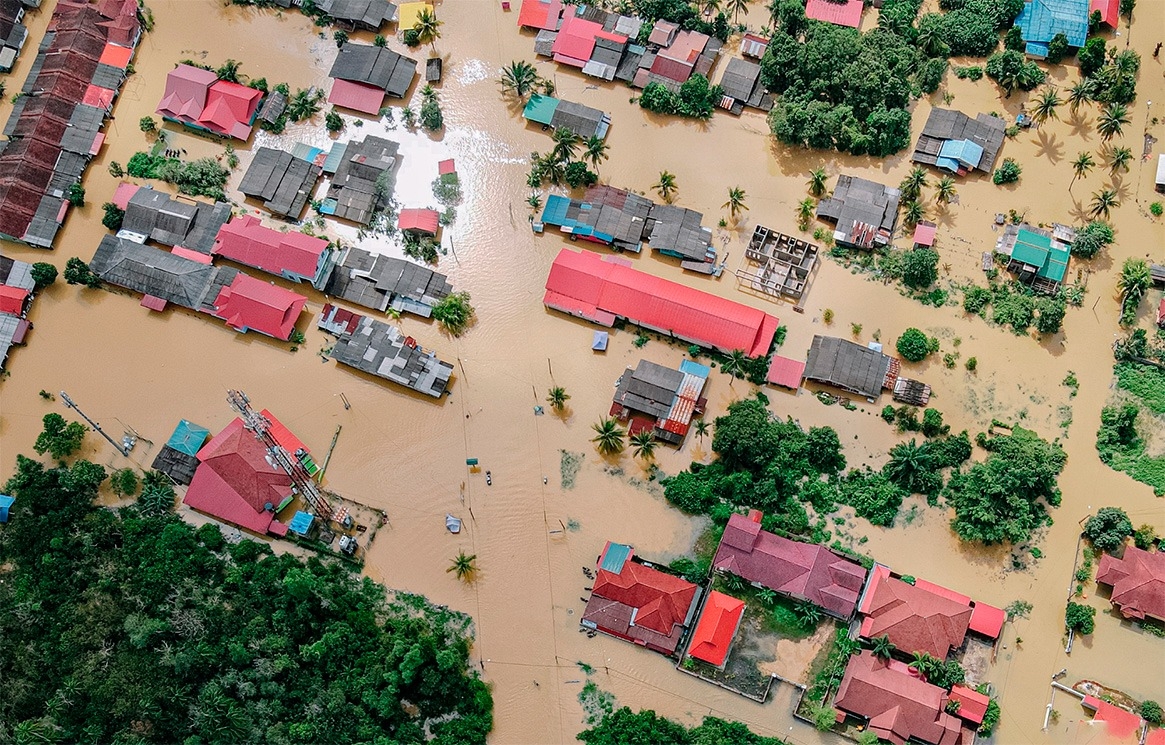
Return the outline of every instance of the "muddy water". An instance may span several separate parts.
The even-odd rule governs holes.
[[[590,424],[607,411],[615,377],[642,358],[676,365],[683,351],[654,340],[638,351],[629,333],[615,333],[605,356],[589,351],[592,327],[543,310],[541,286],[562,238],[528,231],[524,182],[529,152],[551,147],[547,134],[522,124],[517,107],[499,97],[495,71],[511,59],[532,59],[532,37],[516,32],[514,15],[485,0],[461,0],[440,6],[444,36],[434,51],[447,59],[441,94],[448,129],[438,138],[371,121],[344,129],[341,139],[386,132],[403,143],[397,198],[404,207],[433,204],[429,187],[440,158],[455,157],[467,197],[444,241],[456,250],[440,262],[456,287],[471,292],[479,321],[462,339],[446,338],[435,325],[406,316],[403,329],[457,364],[452,396],[436,403],[326,362],[315,352],[331,342],[303,317],[308,341],[299,351],[183,311],[150,314],[132,297],[59,285],[38,297],[28,346],[11,355],[0,414],[0,454],[6,465],[32,442],[44,412],[62,410],[36,393],[64,389],[111,432],[129,425],[149,439],[130,458],[147,465],[179,417],[217,429],[230,421],[224,389],[241,387],[322,453],[337,424],[344,427],[326,478],[330,489],[388,511],[391,521],[369,554],[367,574],[390,586],[422,593],[474,615],[485,674],[495,687],[498,743],[568,742],[581,727],[579,660],[595,667],[594,679],[624,703],[694,722],[710,712],[804,743],[821,741],[813,730],[791,720],[787,689],[763,707],[673,671],[665,659],[607,638],[587,639],[576,630],[588,582],[583,574],[608,539],[633,543],[642,554],[665,559],[687,551],[702,525],[679,514],[640,482],[643,467],[629,457],[601,460],[588,444]],[[1005,632],[1006,649],[991,676],[1003,698],[1000,742],[1056,740],[1040,732],[1050,675],[1066,666],[1073,678],[1094,677],[1142,697],[1165,697],[1162,665],[1111,664],[1113,660],[1161,660],[1161,644],[1102,615],[1094,641],[1063,654],[1062,615],[1080,519],[1098,506],[1115,503],[1165,532],[1165,511],[1149,489],[1105,468],[1095,457],[1094,434],[1110,380],[1109,345],[1115,326],[1114,270],[1126,256],[1159,255],[1165,234],[1150,216],[1153,164],[1138,161],[1120,181],[1123,204],[1114,214],[1119,239],[1110,259],[1094,262],[1084,308],[1069,310],[1063,333],[1043,342],[1001,331],[954,308],[929,309],[827,261],[819,272],[803,313],[737,292],[730,274],[718,281],[682,274],[675,263],[646,255],[632,258],[637,268],[773,311],[790,328],[784,352],[803,356],[815,332],[850,336],[852,322],[889,345],[907,325],[925,328],[962,357],[953,371],[936,361],[910,369],[935,387],[935,401],[955,430],[980,431],[992,418],[1021,419],[1049,438],[1060,433],[1058,406],[1072,405],[1063,505],[1040,544],[1044,557],[1013,573],[1007,551],[962,547],[948,529],[948,515],[920,504],[909,524],[885,531],[851,520],[844,538],[884,562],[1000,605],[1022,597],[1035,603],[1033,614]],[[663,168],[677,175],[680,204],[701,210],[714,225],[729,186],[745,188],[750,208],[735,232],[721,231],[733,270],[755,222],[792,232],[807,173],[817,165],[896,184],[910,167],[902,155],[872,166],[865,159],[790,150],[773,144],[759,114],[694,123],[654,117],[631,105],[624,87],[593,88],[591,80],[541,61],[563,96],[613,113],[609,159],[600,170],[604,181],[646,192]],[[109,143],[85,179],[90,205],[72,215],[50,260],[90,256],[101,236],[100,207],[116,186],[104,169],[145,146],[136,120],[154,109],[172,63],[187,56],[216,65],[228,56],[243,61],[242,72],[299,87],[324,84],[336,47],[297,13],[273,14],[194,0],[154,1],[157,30],[145,38],[117,107]],[[1070,221],[1109,177],[1097,171],[1068,190],[1070,160],[1079,149],[1099,150],[1091,109],[1075,124],[1064,107],[1061,119],[1006,143],[1002,152],[1024,166],[1020,185],[1001,190],[980,176],[959,183],[959,203],[930,213],[940,224],[938,247],[951,282],[977,277],[980,253],[994,244],[993,213],[1015,209],[1038,221]],[[851,464],[877,465],[897,438],[865,401],[852,413],[809,396],[770,392],[775,413],[839,429]],[[1149,117],[1165,116],[1160,64],[1151,59],[1151,30],[1165,26],[1165,6],[1144,2],[1131,40],[1144,59],[1140,97],[1124,142],[1138,152]],[[950,79],[954,108],[1015,114],[1026,97],[1001,100],[992,84]],[[711,416],[751,389],[715,373],[708,392]],[[443,570],[459,549],[478,555],[480,580],[464,587]],[[709,448],[693,438],[683,449],[657,455],[662,471],[673,474]],[[277,139],[258,134],[253,143],[327,142],[320,118]],[[572,395],[565,416],[533,414],[555,383]],[[574,487],[563,489],[560,476],[560,450],[586,454]],[[190,156],[222,153],[211,141],[174,132]],[[117,467],[125,460],[91,436],[88,456]],[[460,537],[444,532],[447,511],[466,520]],[[493,486],[464,466],[468,456],[492,471]],[[1071,369],[1082,383],[1071,401],[1060,382]],[[31,262],[47,255],[7,244],[4,250]],[[390,240],[370,237],[363,245],[377,251],[398,251]],[[328,233],[355,240],[355,230],[328,222]],[[918,103],[914,128],[920,128],[932,103]],[[961,368],[969,355],[980,360],[975,375]],[[308,309],[316,314],[324,298],[313,293]]]

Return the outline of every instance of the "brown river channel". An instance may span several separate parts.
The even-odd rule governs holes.
[[[496,0],[447,0],[437,7],[443,33],[434,53],[446,58],[440,90],[447,128],[439,138],[348,117],[341,139],[384,132],[403,143],[397,197],[403,206],[428,206],[438,159],[455,157],[466,197],[444,239],[456,249],[439,262],[456,289],[471,292],[478,320],[460,339],[447,336],[434,324],[406,315],[403,330],[456,364],[452,395],[437,402],[341,367],[317,354],[332,340],[313,326],[324,298],[307,288],[310,312],[299,319],[308,341],[298,350],[255,334],[238,335],[213,318],[173,309],[158,315],[139,306],[139,297],[57,284],[36,298],[27,346],[13,351],[0,390],[0,478],[9,474],[17,452],[29,452],[44,413],[64,409],[36,394],[65,390],[111,433],[130,426],[146,439],[125,459],[92,434],[85,456],[110,466],[147,466],[180,417],[218,430],[233,418],[224,392],[237,387],[271,410],[317,453],[324,453],[338,424],[344,428],[325,478],[329,490],[387,511],[389,521],[366,557],[369,577],[469,613],[475,619],[475,649],[497,701],[493,743],[570,743],[582,726],[580,660],[596,668],[590,678],[624,704],[694,723],[707,714],[743,721],[758,732],[800,743],[841,742],[791,718],[792,689],[778,685],[763,706],[677,672],[667,659],[619,641],[577,632],[590,567],[607,539],[631,543],[641,555],[666,560],[688,552],[704,525],[669,507],[632,455],[601,459],[589,442],[591,424],[607,412],[615,378],[641,358],[675,366],[685,351],[656,340],[637,350],[633,332],[615,332],[605,356],[590,351],[592,327],[542,307],[545,276],[564,239],[555,232],[535,236],[529,228],[525,181],[530,151],[550,149],[550,139],[501,96],[496,80],[502,64],[533,57],[533,39]],[[1118,180],[1122,204],[1113,214],[1118,239],[1107,256],[1081,269],[1088,288],[1083,307],[1069,309],[1062,332],[1048,338],[1017,336],[951,306],[934,310],[826,259],[809,292],[804,313],[740,291],[732,275],[755,223],[795,234],[795,210],[815,166],[897,184],[909,169],[909,150],[883,161],[787,148],[773,142],[762,115],[717,113],[707,124],[653,116],[628,101],[632,91],[541,62],[564,97],[611,112],[610,159],[599,169],[603,182],[647,192],[663,168],[677,175],[679,204],[705,212],[705,225],[717,224],[729,186],[745,188],[749,208],[735,230],[717,230],[729,268],[720,280],[684,273],[674,261],[645,253],[632,258],[634,267],[770,311],[789,327],[783,354],[803,358],[816,332],[851,337],[851,324],[862,324],[859,340],[892,342],[907,326],[919,326],[962,357],[952,370],[937,359],[904,368],[934,386],[934,401],[954,430],[983,431],[993,418],[1022,422],[1049,439],[1060,436],[1070,458],[1060,480],[1064,502],[1036,543],[1044,555],[1013,571],[1010,550],[961,544],[950,529],[948,513],[909,497],[895,528],[876,528],[849,515],[845,535],[881,562],[1002,607],[1019,598],[1034,604],[1030,618],[1008,624],[990,679],[1001,696],[1000,743],[1063,743],[1080,707],[1057,701],[1063,723],[1042,730],[1052,674],[1067,667],[1067,683],[1090,677],[1140,698],[1165,699],[1165,642],[1119,620],[1099,598],[1096,634],[1064,652],[1063,616],[1082,517],[1111,504],[1165,533],[1165,501],[1097,459],[1094,437],[1111,382],[1111,343],[1117,330],[1116,273],[1126,256],[1165,259],[1165,228],[1149,214],[1157,149]],[[136,125],[160,100],[166,73],[179,59],[243,61],[241,73],[297,87],[323,85],[337,47],[299,14],[226,7],[221,0],[149,0],[157,28],[143,37],[108,129],[109,140],[85,177],[88,205],[72,213],[51,254],[5,243],[3,252],[26,261],[89,259],[103,234],[101,207],[117,186],[105,169],[148,145]],[[937,221],[942,283],[981,280],[980,255],[995,244],[993,214],[1015,208],[1034,222],[1074,222],[1109,177],[1102,166],[1068,190],[1075,153],[1101,150],[1092,106],[1073,117],[1064,105],[1057,119],[1006,142],[1002,151],[1024,167],[1019,184],[1001,188],[979,175],[960,180],[958,202],[938,210],[928,189],[928,213]],[[813,395],[768,390],[775,414],[838,429],[850,464],[879,466],[899,436],[876,415],[889,398],[851,410],[821,404]],[[1144,133],[1165,138],[1163,67],[1151,50],[1165,35],[1165,1],[1140,0],[1131,33],[1123,22],[1116,43],[1131,42],[1144,61],[1124,143],[1140,155]],[[1002,99],[991,81],[958,80],[950,73],[939,92],[914,104],[915,133],[946,91],[952,108],[1015,117],[1028,94]],[[258,143],[326,142],[321,116],[276,138],[262,132],[240,150],[234,186]],[[752,389],[715,371],[708,389],[710,419]],[[710,440],[692,437],[681,450],[656,451],[664,474],[707,456]],[[30,65],[54,1],[29,17],[31,40],[7,86],[15,91]],[[479,580],[466,586],[444,571],[459,549],[478,556]],[[550,385],[563,385],[572,397],[564,416],[534,416]],[[221,145],[165,125],[190,156],[222,154]],[[573,488],[562,488],[559,453],[586,454]],[[1050,77],[1062,87],[1074,81],[1075,66],[1055,66]],[[445,513],[462,516],[467,528],[458,536],[445,532]],[[492,487],[465,466],[468,457],[492,471]],[[385,239],[369,238],[361,245],[385,252],[400,250]],[[1060,383],[1071,370],[1081,383],[1076,398]],[[768,16],[757,2],[745,20],[759,27]],[[354,231],[329,222],[325,233],[355,240]],[[1161,296],[1155,290],[1141,307],[1145,323]],[[978,357],[977,372],[965,372],[961,359]]]

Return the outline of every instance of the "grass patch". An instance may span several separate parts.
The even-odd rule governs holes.
[[[588,726],[594,726],[613,713],[616,701],[614,695],[598,688],[593,681],[588,680],[584,685],[578,696],[579,701],[584,712],[584,723]]]
[[[560,469],[562,489],[573,489],[576,477],[581,467],[585,454],[583,453],[561,450]]]
[[[1157,414],[1165,414],[1165,372],[1154,366],[1122,361],[1115,366],[1114,371],[1118,380],[1118,387],[1127,391],[1138,398],[1145,407]]]

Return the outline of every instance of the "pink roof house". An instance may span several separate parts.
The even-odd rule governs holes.
[[[439,228],[439,213],[432,209],[420,208],[410,208],[400,210],[398,221],[398,228],[405,232],[420,233],[435,236]]]
[[[252,215],[245,215],[231,220],[220,228],[211,253],[294,281],[306,281],[316,285],[321,284],[326,274],[332,253],[327,240],[297,232],[284,232],[263,226],[258,218]]]
[[[163,118],[194,128],[242,140],[248,140],[262,94],[259,90],[227,81],[219,80],[214,72],[183,64],[168,73],[166,87],[157,111]]]
[[[223,287],[214,303],[214,315],[226,321],[228,325],[242,333],[252,330],[285,341],[290,338],[296,322],[306,303],[306,298],[290,291],[261,281],[240,272],[229,286]]]

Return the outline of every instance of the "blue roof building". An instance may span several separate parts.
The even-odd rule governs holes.
[[[309,513],[301,511],[297,511],[295,515],[288,525],[288,530],[301,536],[306,536],[310,530],[314,522],[314,516]]]
[[[14,504],[15,500],[13,497],[6,495],[0,495],[0,524],[7,523],[8,521],[10,508]]]
[[[167,446],[187,455],[196,456],[209,435],[209,430],[184,419],[179,422],[171,438],[166,442]]]
[[[963,139],[961,140],[949,140],[943,143],[936,161],[937,167],[962,175],[977,167],[983,155],[984,148],[971,140]]]
[[[1090,0],[1029,0],[1014,23],[1022,29],[1022,37],[1026,44],[1026,53],[1030,56],[1042,59],[1047,56],[1048,44],[1059,32],[1065,34],[1071,47],[1079,48],[1084,45],[1088,34],[1088,18],[1090,11]]]

